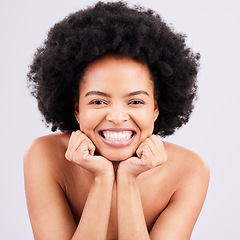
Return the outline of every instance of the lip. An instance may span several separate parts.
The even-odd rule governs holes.
[[[126,128],[104,128],[106,129],[102,129],[98,131],[98,133],[101,139],[105,144],[109,146],[118,148],[125,147],[131,144],[134,140],[136,135],[136,131],[132,129]],[[134,132],[134,134],[130,139],[124,140],[108,140],[104,138],[101,134],[102,131],[111,131],[115,132],[126,131],[130,131]]]

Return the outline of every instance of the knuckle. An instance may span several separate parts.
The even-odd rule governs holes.
[[[154,135],[156,140],[157,141],[162,142],[161,136],[159,135]]]
[[[76,134],[77,137],[81,137],[81,132],[79,131],[77,131]]]
[[[71,135],[75,136],[76,134],[77,136],[77,131],[73,131]]]
[[[69,159],[68,150],[67,152],[66,150],[65,155],[65,157],[68,161]]]
[[[141,153],[141,149],[139,147],[136,151],[137,154]]]
[[[73,159],[73,153],[71,151],[68,155],[68,160],[72,161]]]
[[[147,144],[151,143],[151,136],[149,139],[148,137],[145,141],[146,145]]]
[[[95,151],[96,148],[93,143],[92,145],[91,143],[90,150]]]
[[[83,133],[79,130],[78,129],[75,133],[76,136],[81,136],[82,134]]]
[[[156,137],[157,136],[152,134],[149,138],[149,139],[154,140]]]

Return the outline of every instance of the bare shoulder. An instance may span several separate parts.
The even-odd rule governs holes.
[[[201,156],[183,147],[168,142],[164,142],[164,146],[167,153],[168,159],[167,163],[172,172],[175,175],[178,182],[177,189],[188,188],[201,188],[202,192],[206,192],[208,187],[209,182],[210,174],[209,168]]]
[[[53,134],[40,137],[34,140],[31,144],[27,150],[25,154],[25,160],[29,159],[29,156],[43,157],[44,155],[43,161],[49,155],[55,156],[51,159],[55,159],[57,154],[60,152],[60,154],[64,151],[66,151],[67,146],[70,135],[69,134],[61,133],[56,133],[58,134]]]
[[[65,161],[64,157],[66,149],[68,144],[69,134],[61,133],[56,133],[58,134],[53,134],[37,138],[31,144],[27,150],[24,157],[24,170],[25,176],[35,174],[41,174],[47,175],[58,178],[57,174],[60,172],[59,169],[64,167]]]
[[[158,199],[166,193],[167,199],[164,210],[160,212],[158,219],[156,220],[151,232],[151,239],[159,239],[171,235],[171,239],[190,239],[191,233],[202,208],[207,192],[209,181],[209,169],[202,158],[197,154],[187,149],[171,143],[165,142],[163,143],[167,154],[167,161],[159,167],[158,174],[160,181],[157,182],[163,185],[164,191],[159,190]]]
[[[170,163],[175,165],[181,168],[185,171],[191,172],[192,171],[196,172],[197,171],[202,173],[203,174],[209,175],[209,169],[205,162],[200,155],[197,154],[192,151],[178,145],[172,143],[166,142],[164,142],[164,146],[167,153],[168,160]]]
[[[34,140],[26,152],[24,159],[24,173],[25,191],[29,215],[35,239],[48,239],[51,234],[57,239],[70,239],[73,234],[75,229],[75,225],[72,213],[66,200],[66,185],[65,176],[71,167],[70,162],[65,160],[65,153],[68,143],[68,135],[60,133],[62,134],[54,134],[38,138],[39,139]]]
[[[70,134],[64,133],[54,133],[56,134],[52,134],[40,137],[34,140],[29,147],[27,151],[27,153],[34,150],[39,149],[46,151],[49,149],[62,147],[68,143],[68,140],[70,136]]]

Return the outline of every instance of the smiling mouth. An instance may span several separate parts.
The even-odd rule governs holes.
[[[117,131],[103,130],[104,131],[100,131],[99,134],[105,139],[109,141],[126,141],[131,139],[135,134],[135,132],[130,130]]]

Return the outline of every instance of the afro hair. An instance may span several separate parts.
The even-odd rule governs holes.
[[[135,60],[146,64],[149,68],[154,85],[154,92],[158,105],[160,114],[155,122],[153,133],[163,137],[173,134],[175,130],[187,123],[193,108],[193,101],[196,97],[197,83],[196,77],[198,72],[200,55],[195,53],[186,46],[185,40],[186,36],[176,32],[163,21],[159,15],[152,10],[137,6],[131,7],[121,1],[108,3],[98,2],[93,6],[69,15],[51,28],[43,45],[37,49],[28,74],[28,85],[32,94],[38,100],[38,107],[44,118],[47,126],[51,125],[52,131],[59,130],[63,132],[79,130],[79,126],[74,115],[74,104],[78,100],[79,84],[83,76],[85,68],[94,61],[107,55],[129,57]]]

